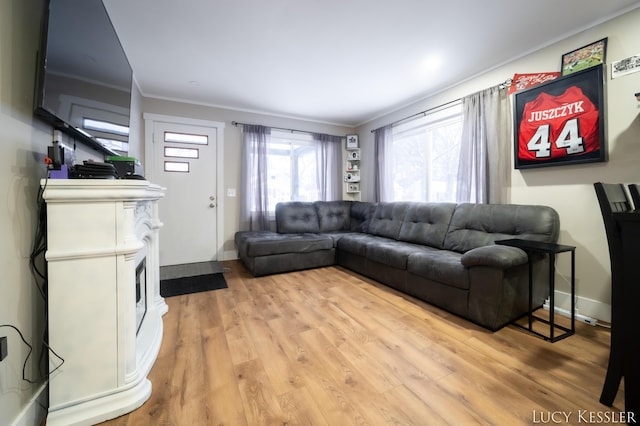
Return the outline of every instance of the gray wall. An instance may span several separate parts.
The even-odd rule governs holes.
[[[45,324],[45,303],[37,288],[41,281],[36,281],[28,265],[35,237],[38,214],[37,198],[40,182],[48,174],[43,160],[52,141],[52,129],[34,117],[33,112],[36,55],[40,44],[40,28],[45,4],[45,0],[1,0],[0,5],[0,153],[4,165],[0,169],[0,221],[1,225],[0,254],[0,325],[8,324],[18,328],[34,349],[28,361],[25,373],[28,379],[37,379],[40,375],[38,365],[42,348],[41,342]],[[0,424],[40,424],[45,414],[43,407],[47,406],[47,384],[41,380],[34,384],[22,380],[24,363],[29,350],[14,329],[0,326],[0,337],[8,336],[8,357],[0,363]],[[132,132],[141,132],[140,93],[134,90],[132,101]],[[78,143],[75,155],[78,162],[88,159],[103,160],[103,155]],[[139,138],[133,138],[133,153],[139,151]],[[64,143],[73,146],[68,138],[63,136]]]
[[[42,347],[40,343],[44,328],[44,302],[38,291],[29,267],[29,256],[32,249],[37,220],[37,197],[40,179],[46,177],[46,169],[42,160],[51,141],[51,131],[49,127],[36,121],[33,116],[33,101],[36,52],[40,42],[39,30],[43,8],[43,0],[3,0],[0,4],[0,153],[3,165],[0,169],[0,227],[0,276],[0,324],[9,324],[19,328],[27,341],[35,347],[27,365],[26,377],[34,378],[38,376],[38,360]],[[0,326],[0,336],[8,336],[8,358],[0,363],[0,421],[12,424],[32,398],[47,397],[43,382],[32,385],[22,380],[22,369],[28,350],[13,329]],[[35,424],[43,413],[29,412],[21,421]]]

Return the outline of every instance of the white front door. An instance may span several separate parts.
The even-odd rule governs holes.
[[[218,260],[217,227],[218,202],[217,185],[217,144],[223,142],[217,140],[218,128],[185,124],[181,124],[153,121],[153,181],[166,189],[165,197],[159,204],[160,220],[163,224],[159,249],[160,266],[201,262]]]

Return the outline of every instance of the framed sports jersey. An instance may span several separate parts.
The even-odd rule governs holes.
[[[515,169],[606,161],[606,153],[604,122],[605,115],[604,100],[604,66],[603,64],[568,75],[514,94],[514,147]]]

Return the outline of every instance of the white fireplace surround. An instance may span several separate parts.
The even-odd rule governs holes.
[[[50,347],[65,361],[49,378],[49,412],[46,425],[90,425],[119,416],[140,407],[151,395],[151,384],[147,376],[158,354],[163,334],[162,316],[167,312],[167,306],[159,291],[159,230],[162,225],[158,216],[158,202],[164,195],[164,189],[147,181],[135,180],[45,180],[41,182],[47,207],[48,317]],[[146,262],[146,291],[147,309],[139,330],[136,335],[136,268],[143,258]],[[49,359],[50,371],[60,365],[60,360],[52,354]]]

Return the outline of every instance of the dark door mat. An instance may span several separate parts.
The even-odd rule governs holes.
[[[208,274],[162,280],[160,282],[160,293],[162,297],[169,297],[207,291],[227,288],[227,284],[222,272],[221,273]]]

